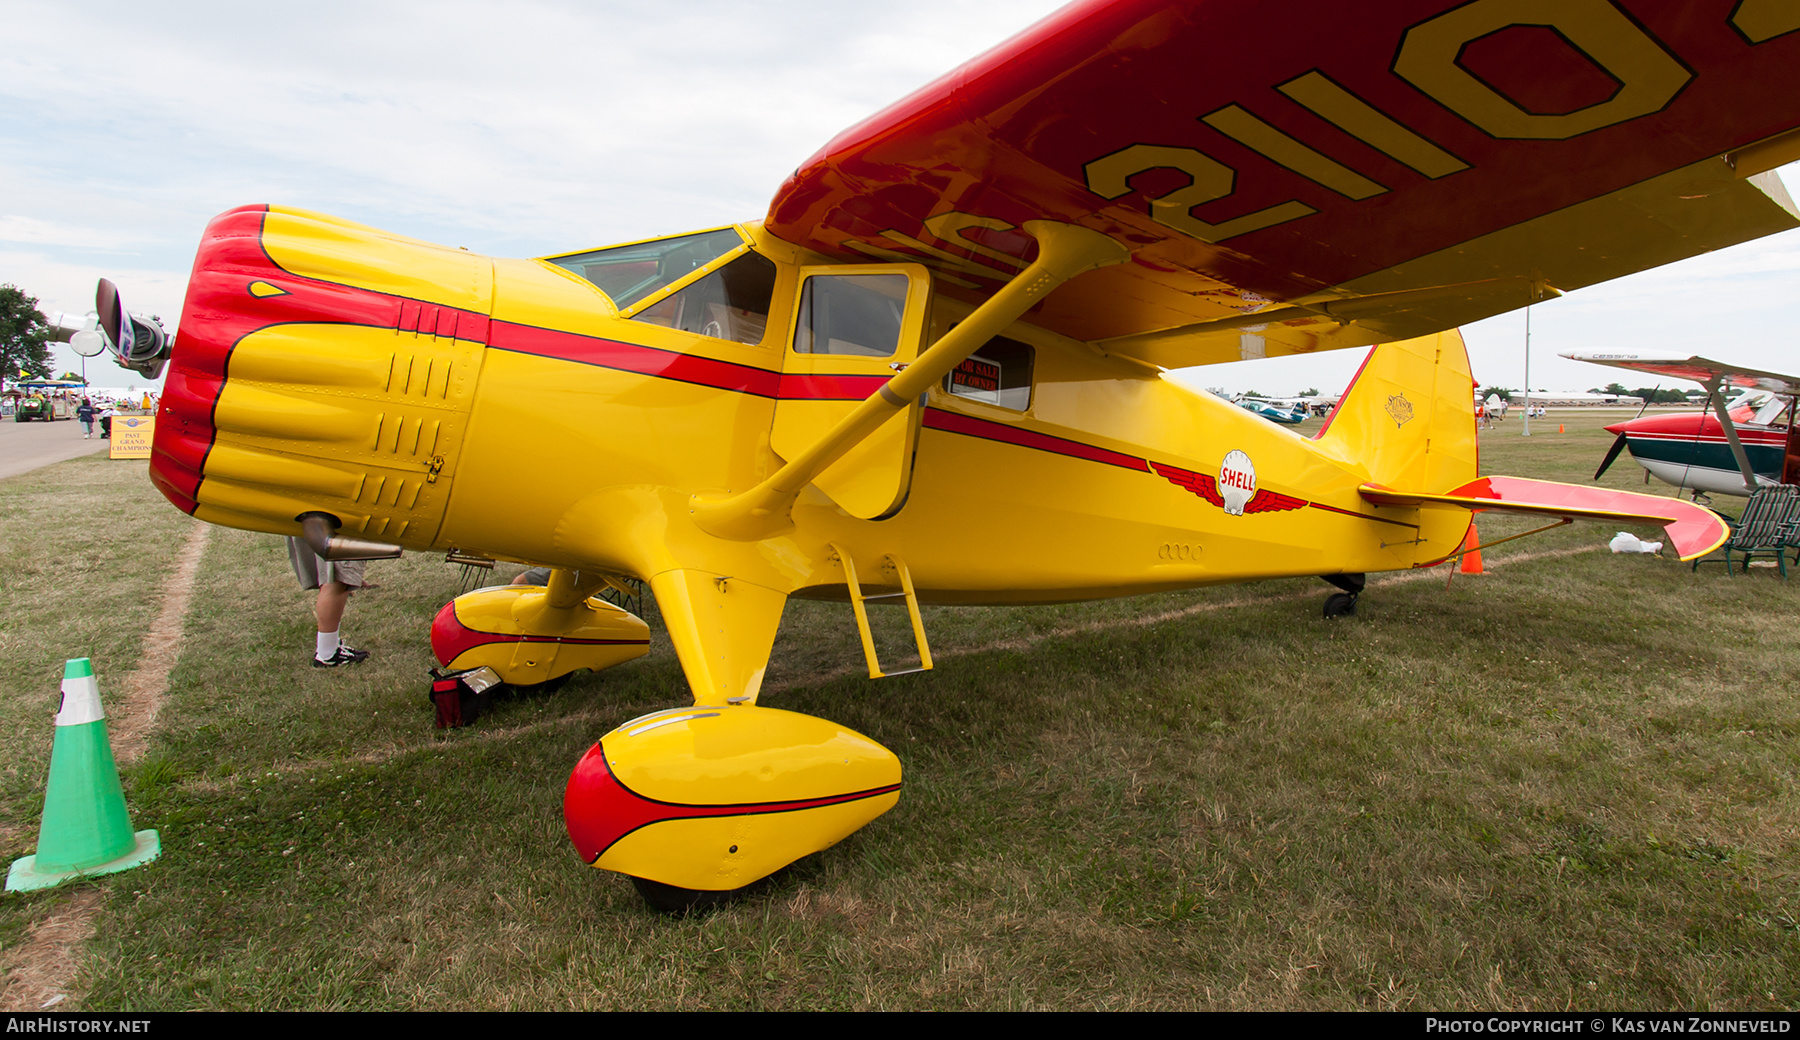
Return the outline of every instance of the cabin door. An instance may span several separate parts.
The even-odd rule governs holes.
[[[931,282],[924,267],[912,264],[805,267],[801,269],[771,436],[771,448],[786,462],[811,446],[919,355]],[[852,515],[866,520],[892,516],[904,503],[909,487],[923,404],[913,401],[817,477],[813,484]]]

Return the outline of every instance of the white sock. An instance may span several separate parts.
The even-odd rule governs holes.
[[[316,632],[316,646],[315,655],[316,659],[323,661],[331,659],[336,653],[340,645],[340,631],[327,632]]]

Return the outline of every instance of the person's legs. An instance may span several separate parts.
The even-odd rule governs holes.
[[[318,590],[315,602],[316,632],[314,667],[333,667],[344,664],[354,664],[366,659],[370,655],[342,644],[340,637],[340,628],[351,591],[363,585],[363,564],[359,561],[327,562],[316,555],[310,546],[299,538],[289,537],[287,541],[291,566],[302,588]]]
[[[332,581],[324,584],[320,587],[316,604],[316,614],[319,632],[338,633],[341,623],[349,597],[349,588],[340,582]]]
[[[368,657],[367,653],[343,646],[340,636],[341,624],[351,590],[346,584],[331,580],[320,586],[315,608],[317,627],[315,654],[315,664],[321,666],[360,662]]]

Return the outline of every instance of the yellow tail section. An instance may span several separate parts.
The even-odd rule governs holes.
[[[1453,331],[1376,346],[1340,402],[1319,442],[1321,450],[1365,471],[1370,482],[1400,489],[1437,492],[1457,487],[1477,477],[1477,440],[1473,414],[1473,385],[1467,353],[1459,332]]]

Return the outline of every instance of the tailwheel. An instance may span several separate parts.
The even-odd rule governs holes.
[[[712,891],[689,889],[636,876],[629,877],[644,900],[652,907],[662,913],[672,916],[686,916],[697,911],[704,912],[729,902],[739,890]]]
[[[1321,575],[1321,578],[1342,591],[1328,597],[1324,602],[1323,617],[1330,618],[1353,615],[1358,597],[1366,584],[1366,575],[1361,573]]]

